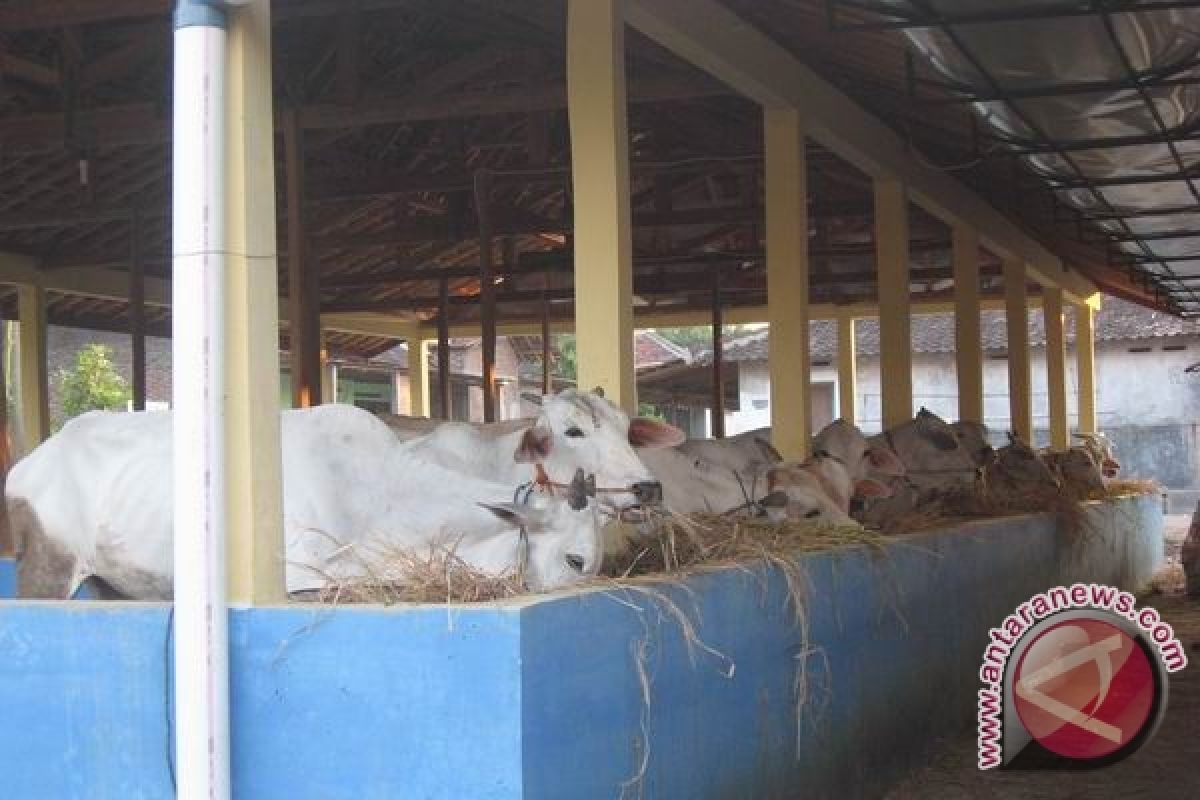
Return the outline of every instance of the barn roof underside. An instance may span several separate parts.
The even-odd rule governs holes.
[[[572,314],[570,159],[566,113],[564,3],[553,0],[414,2],[408,0],[280,0],[273,4],[276,117],[294,114],[304,138],[304,228],[309,267],[319,271],[321,312],[384,312],[430,321],[439,314],[441,281],[448,283],[447,317],[454,325],[479,321],[478,203],[485,201],[496,237],[499,315],[503,321]],[[170,29],[168,0],[124,0],[108,3],[12,0],[0,4],[0,250],[34,256],[45,271],[81,268],[128,270],[135,229],[147,277],[169,278],[170,124]],[[910,26],[914,20],[927,31],[936,15],[930,4],[807,0],[725,0],[726,4],[901,134],[917,158],[944,166],[1109,293],[1181,314],[1194,310],[1186,286],[1128,247],[1128,231],[1070,205],[1057,177],[1034,173],[1017,144],[999,142],[972,108],[982,95],[930,78]],[[630,29],[627,36],[636,302],[642,310],[708,310],[716,271],[726,308],[765,304],[762,132],[760,108]],[[813,302],[836,304],[875,300],[871,178],[816,144],[808,146]],[[944,224],[914,206],[910,208],[913,297],[946,297],[951,288],[950,233]],[[52,323],[120,330],[128,328],[127,302],[51,291],[48,312]],[[284,147],[277,141],[280,286],[287,293]],[[331,346],[367,356],[391,345],[385,338],[334,334]],[[999,260],[986,253],[981,266],[985,294],[1001,288]],[[148,332],[169,331],[169,309],[150,306]],[[15,292],[0,288],[0,313],[15,317]]]

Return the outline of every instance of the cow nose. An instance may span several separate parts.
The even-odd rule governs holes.
[[[565,558],[567,564],[570,568],[579,573],[583,573],[585,565],[585,561],[583,557],[573,554],[568,554]]]
[[[657,505],[661,503],[662,499],[662,484],[656,481],[637,482],[632,487],[633,493],[642,505]]]

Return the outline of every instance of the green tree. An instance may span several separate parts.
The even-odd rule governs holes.
[[[557,338],[556,346],[557,352],[556,364],[559,377],[573,381],[577,379],[577,348],[575,336],[571,334],[561,334]]]
[[[112,360],[113,350],[105,345],[89,344],[77,353],[74,367],[70,370],[61,370],[59,374],[59,389],[64,414],[68,419],[90,410],[126,410],[131,398],[131,391],[123,377],[118,373]]]

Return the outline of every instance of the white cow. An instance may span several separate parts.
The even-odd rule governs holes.
[[[885,448],[895,453],[906,469],[902,478],[875,473],[877,477],[892,488],[891,496],[872,503],[860,514],[862,520],[874,525],[881,525],[916,507],[929,495],[954,487],[967,487],[973,485],[979,470],[992,458],[992,450],[986,443],[986,428],[977,424],[949,424],[935,414],[923,408],[912,419],[870,439],[871,446]]]
[[[575,512],[561,499],[534,494],[525,505],[512,505],[514,484],[474,479],[424,461],[404,449],[371,414],[349,406],[333,405],[282,413],[284,508],[288,591],[320,588],[330,576],[341,579],[361,577],[364,562],[353,554],[384,544],[419,550],[437,546],[451,547],[466,562],[492,575],[512,570],[523,559],[529,588],[546,590],[583,579],[599,570],[603,550],[594,504]],[[169,599],[172,589],[172,441],[170,412],[129,413],[92,412],[72,421],[11,470],[7,486],[7,515],[19,547],[19,592],[24,596],[69,597],[85,579],[93,576],[121,595],[141,599]]]
[[[804,520],[818,524],[855,524],[849,514],[851,498],[856,497],[888,497],[892,491],[885,485],[871,478],[855,478],[841,457],[819,450],[809,459],[800,463],[790,463],[775,465],[767,472],[768,494],[759,502],[773,520],[789,519]]]
[[[657,502],[662,488],[633,448],[656,448],[676,446],[685,438],[681,430],[656,420],[630,417],[598,393],[569,389],[543,398],[540,414],[531,424],[501,423],[496,427],[457,422],[439,423],[431,432],[409,439],[403,446],[410,454],[464,474],[515,485],[536,480],[540,471],[551,484],[561,486],[569,482],[579,468],[595,478],[600,509],[615,513],[648,502]]]
[[[675,513],[714,512],[719,513],[752,506],[752,501],[765,494],[765,465],[741,471],[709,462],[703,457],[689,454],[681,447],[638,448],[637,455],[661,485],[663,507]],[[458,429],[464,423],[449,423],[431,419],[380,413],[381,418],[401,441],[410,441],[434,432],[444,424]],[[535,419],[522,419],[489,424],[471,423],[478,436],[495,440],[500,437],[522,432],[535,424]],[[596,465],[588,464],[586,469],[595,469]]]

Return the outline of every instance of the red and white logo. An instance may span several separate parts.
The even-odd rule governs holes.
[[[1133,742],[1154,719],[1157,688],[1154,669],[1145,649],[1130,635],[1117,626],[1100,619],[1071,619],[1044,629],[1036,635],[1018,661],[1011,680],[1015,710],[1028,734],[1048,751],[1073,760],[1090,760],[1112,755]]]
[[[978,693],[978,764],[981,769],[1004,767],[1017,769],[1101,767],[1127,757],[1148,741],[1166,713],[1168,675],[1187,667],[1187,654],[1171,628],[1151,606],[1139,608],[1132,593],[1099,584],[1074,584],[1069,587],[1055,587],[1033,596],[990,631],[979,674],[983,685]]]

